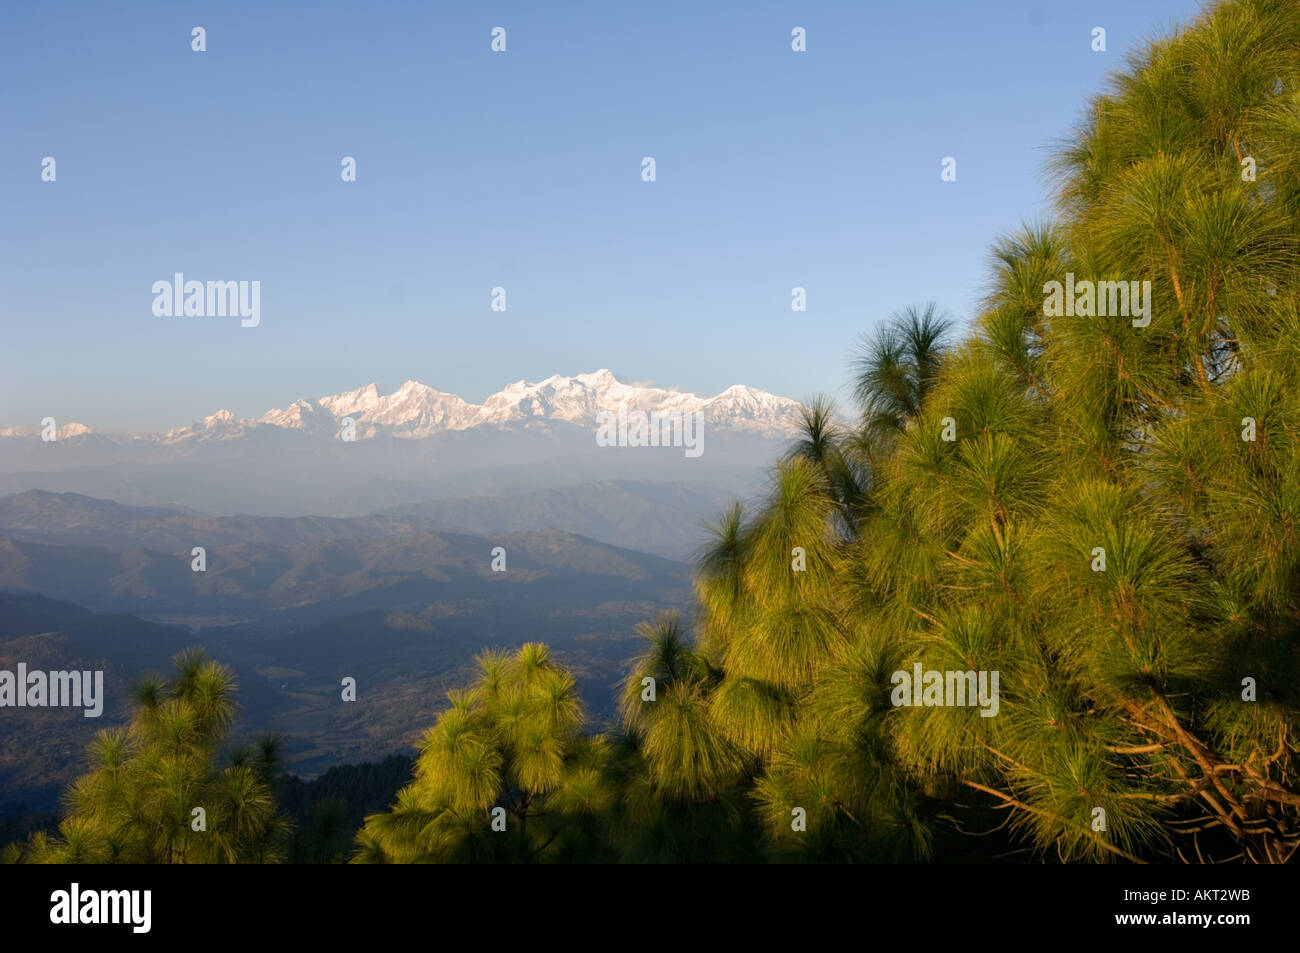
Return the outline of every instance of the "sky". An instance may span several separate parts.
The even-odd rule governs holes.
[[[100,431],[160,432],[225,408],[242,417],[375,382],[387,393],[411,378],[477,403],[510,382],[610,368],[621,378],[712,395],[738,382],[802,400],[822,391],[844,399],[855,342],[901,307],[934,300],[963,324],[976,315],[988,280],[988,246],[998,236],[1051,213],[1046,161],[1129,51],[1199,13],[1194,0],[1028,0],[799,3],[752,2],[256,3],[0,4],[0,426],[78,421]],[[179,272],[188,280],[260,281],[260,324],[244,328],[237,317],[155,317],[153,285]],[[791,311],[792,288],[806,288],[806,312]],[[341,181],[343,157],[356,159],[356,182]],[[940,181],[943,158],[956,159],[956,181]],[[793,28],[806,30],[806,52],[791,50]],[[1106,29],[1106,52],[1091,49],[1095,26]],[[491,50],[493,28],[505,28],[505,52]],[[55,158],[55,182],[41,180],[44,157]],[[205,29],[206,51],[193,51],[192,28]],[[495,287],[505,288],[506,311],[491,310]],[[655,158],[655,182],[642,180],[645,156]]]

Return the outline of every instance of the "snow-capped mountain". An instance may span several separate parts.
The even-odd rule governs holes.
[[[0,433],[0,496],[28,490],[75,493],[137,505],[181,507],[220,514],[355,516],[390,507],[440,500],[492,496],[522,502],[501,504],[517,520],[501,526],[527,525],[544,492],[625,481],[662,488],[652,491],[666,500],[752,495],[799,428],[802,407],[795,401],[738,384],[712,397],[621,381],[607,369],[591,373],[512,383],[478,404],[413,380],[386,394],[375,384],[328,396],[299,399],[256,417],[241,417],[225,409],[162,434],[110,435],[59,420],[58,440],[42,441],[39,426],[19,426]],[[700,414],[694,442],[654,447],[601,443],[602,414],[621,411]],[[643,513],[660,512],[660,503],[594,490],[591,503],[603,519],[618,522],[623,505]],[[698,512],[672,504],[668,507],[694,528]],[[631,540],[608,532],[600,538]]]
[[[311,400],[300,399],[283,409],[272,409],[259,418],[239,418],[224,409],[190,425],[173,429],[158,439],[166,445],[231,440],[265,428],[299,431],[314,436],[334,436],[342,419],[351,417],[359,440],[383,435],[406,439],[420,439],[447,432],[480,428],[545,430],[554,421],[595,428],[602,412],[628,411],[702,413],[705,427],[715,431],[733,431],[768,437],[789,437],[799,429],[800,403],[739,384],[711,397],[620,381],[606,368],[595,372],[569,377],[555,375],[534,384],[520,379],[477,405],[411,379],[387,396],[373,383],[359,389]]]
[[[55,436],[60,440],[64,440],[93,433],[91,428],[83,424],[74,422],[58,426],[55,430]],[[28,437],[39,436],[43,430],[42,426],[29,425],[25,426],[15,426],[0,428],[0,437]]]

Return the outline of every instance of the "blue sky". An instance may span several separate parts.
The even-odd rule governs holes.
[[[46,414],[105,430],[165,430],[225,407],[243,416],[376,381],[388,391],[411,377],[477,402],[510,381],[610,368],[623,378],[711,394],[739,382],[800,399],[822,390],[843,396],[853,343],[896,308],[933,299],[963,321],[975,314],[985,283],[990,239],[1048,211],[1044,161],[1131,47],[1197,14],[1193,0],[1024,0],[844,3],[264,3],[4,4],[0,9],[0,425],[35,424]],[[242,329],[237,318],[155,318],[151,285],[180,271],[189,279],[261,281],[261,325]],[[340,181],[341,157],[356,157],[358,182]],[[790,311],[791,287],[807,288],[807,312]],[[957,182],[939,181],[943,156],[957,158]],[[506,287],[508,311],[490,311],[492,287]],[[807,29],[807,53],[791,52],[792,27]],[[1107,29],[1107,53],[1090,50],[1092,27]],[[41,182],[42,157],[57,159],[57,182]],[[207,52],[191,51],[191,27],[206,28]],[[490,51],[494,26],[507,28],[507,52]],[[656,158],[657,182],[641,181],[641,158]]]

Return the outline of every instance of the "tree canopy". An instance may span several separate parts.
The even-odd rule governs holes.
[[[994,243],[990,294],[965,341],[953,343],[934,305],[903,310],[866,342],[852,363],[858,422],[841,421],[825,399],[812,405],[802,439],[775,470],[769,496],[750,512],[731,509],[699,563],[697,641],[662,638],[637,673],[662,672],[678,690],[653,706],[626,699],[632,725],[644,733],[651,774],[666,791],[706,798],[734,779],[749,776],[773,845],[821,852],[829,842],[880,859],[928,859],[946,832],[966,829],[980,807],[1002,811],[1020,849],[1070,860],[1153,859],[1287,861],[1300,846],[1300,785],[1297,781],[1300,468],[1300,313],[1297,309],[1300,220],[1300,5],[1290,0],[1226,2],[1180,34],[1136,52],[1055,159],[1059,216]],[[972,705],[898,705],[890,687],[919,664],[921,672],[998,672],[1001,696],[995,717]],[[1134,297],[1122,314],[1081,298],[1062,314],[1045,305],[1052,281],[1093,291],[1119,281]],[[807,812],[807,832],[791,829],[793,809]],[[1150,314],[1137,311],[1147,282]]]
[[[279,770],[278,744],[274,736],[235,751],[219,766],[219,752],[235,714],[235,681],[230,669],[204,657],[200,650],[187,650],[175,658],[176,675],[170,682],[160,677],[147,678],[134,688],[134,710],[128,726],[100,731],[88,750],[91,769],[64,792],[65,814],[56,834],[36,833],[25,844],[8,846],[5,860],[38,863],[268,863],[280,860],[288,825],[277,809],[272,783]]]

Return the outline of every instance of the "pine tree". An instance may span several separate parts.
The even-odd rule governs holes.
[[[552,661],[544,644],[528,643],[513,655],[487,651],[476,659],[481,674],[469,691],[448,693],[451,705],[424,736],[415,768],[415,780],[401,791],[391,811],[370,815],[359,835],[355,863],[454,862],[528,862],[554,859],[586,850],[590,859],[600,859],[601,823],[617,792],[609,780],[610,747],[606,738],[582,735],[582,711],[572,675]]]
[[[1020,850],[1067,860],[1290,860],[1300,847],[1300,533],[1300,3],[1293,0],[1225,1],[1185,31],[1136,53],[1057,157],[1058,217],[994,243],[992,292],[966,341],[950,346],[946,321],[932,306],[902,312],[865,343],[853,366],[860,421],[845,425],[823,399],[806,414],[804,436],[778,466],[765,502],[728,511],[698,564],[695,642],[674,629],[628,678],[624,714],[644,735],[649,773],[664,790],[705,797],[749,777],[773,847],[816,858],[928,859],[952,850],[953,832],[974,833],[988,816],[1005,818]],[[919,664],[922,671],[999,673],[999,704],[903,705],[892,689]],[[1051,281],[1125,282],[1127,313],[1082,298],[1074,315],[1047,307]],[[655,711],[637,701],[635,680],[659,672],[675,687]],[[1143,282],[1150,282],[1149,317],[1141,310]]]
[[[217,765],[218,754],[235,716],[233,672],[193,648],[175,657],[176,677],[171,681],[150,677],[134,688],[134,711],[128,726],[100,731],[88,750],[92,770],[78,779],[64,794],[65,814],[56,835],[36,834],[24,846],[10,845],[6,860],[34,863],[264,863],[279,861],[289,825],[276,809],[272,783],[279,770],[278,742],[272,736],[235,751],[224,766]]]

